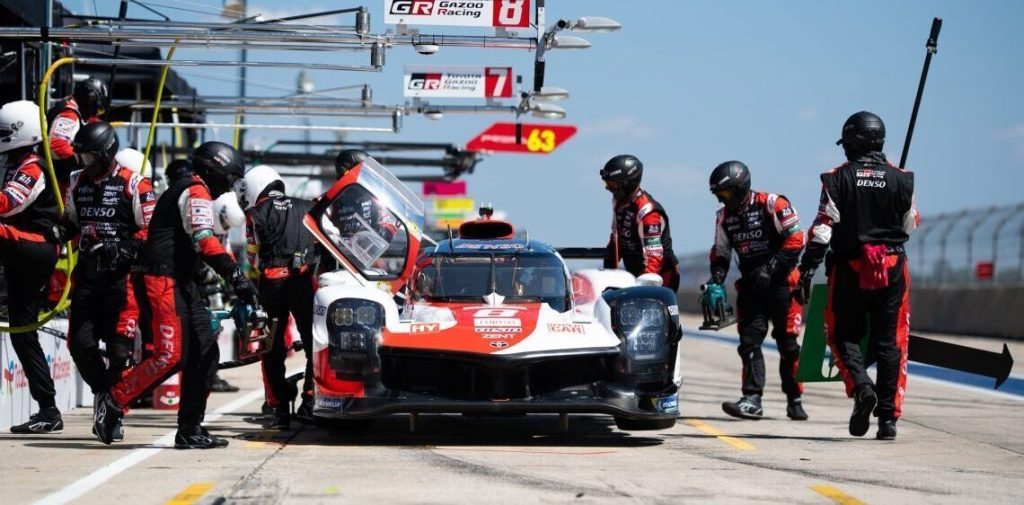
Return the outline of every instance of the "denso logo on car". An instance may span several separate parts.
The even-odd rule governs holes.
[[[521,320],[517,318],[478,318],[473,321],[477,327],[522,327]]]

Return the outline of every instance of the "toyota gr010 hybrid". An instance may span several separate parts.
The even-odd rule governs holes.
[[[305,224],[337,261],[339,269],[322,275],[315,299],[314,338],[315,416],[319,419],[369,419],[390,414],[448,413],[485,414],[525,413],[608,414],[621,429],[663,429],[675,425],[680,377],[678,305],[673,291],[659,286],[639,285],[629,273],[611,270],[586,270],[572,277],[557,249],[541,242],[516,237],[511,224],[486,218],[464,223],[456,233],[431,246],[421,242],[424,218],[422,201],[374,159],[368,159],[337,182],[307,214]]]

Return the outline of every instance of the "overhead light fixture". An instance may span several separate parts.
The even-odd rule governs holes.
[[[427,118],[433,120],[438,120],[442,119],[444,115],[442,111],[434,109],[432,110],[423,111],[423,115]]]
[[[534,117],[545,119],[562,119],[566,117],[566,111],[561,107],[547,103],[533,102],[528,107],[530,114]]]
[[[570,24],[570,29],[574,31],[590,32],[595,33],[606,33],[618,31],[622,27],[620,23],[610,18],[593,16],[588,16],[579,18]]]
[[[551,48],[556,49],[585,49],[591,47],[591,43],[586,40],[579,37],[560,35],[553,36]]]
[[[550,86],[543,86],[540,91],[535,91],[530,94],[530,97],[539,101],[560,101],[569,98],[569,93],[566,89]]]

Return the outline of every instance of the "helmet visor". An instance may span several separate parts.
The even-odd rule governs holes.
[[[91,152],[83,152],[79,153],[75,153],[74,156],[80,168],[85,168],[92,167],[99,163],[99,158],[95,153]]]
[[[730,189],[722,189],[717,191],[713,191],[713,193],[716,197],[719,202],[724,204],[725,203],[732,199],[733,195],[733,191]]]

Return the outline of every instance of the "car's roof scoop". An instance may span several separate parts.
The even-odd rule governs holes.
[[[514,227],[509,222],[498,220],[492,220],[493,208],[490,204],[485,204],[480,207],[478,219],[462,223],[459,228],[459,238],[464,239],[482,240],[491,239],[509,239],[514,238],[515,232]]]

